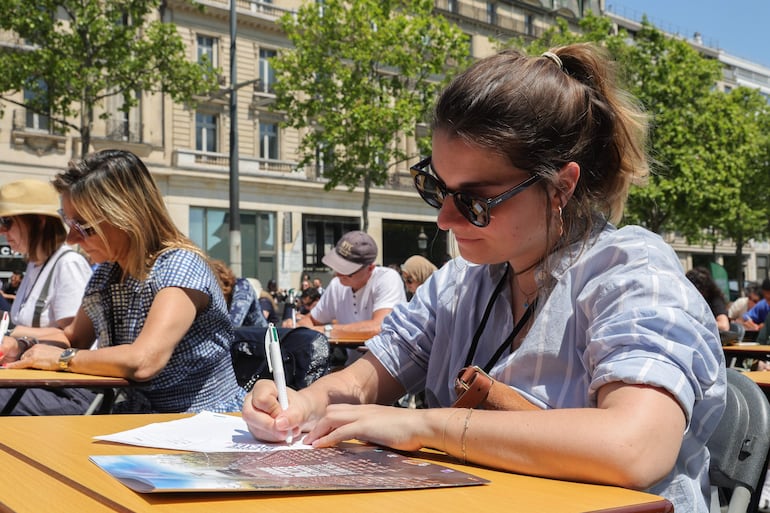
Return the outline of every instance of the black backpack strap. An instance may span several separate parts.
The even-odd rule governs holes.
[[[42,311],[46,304],[48,296],[48,292],[56,264],[61,257],[70,252],[74,252],[73,250],[69,249],[61,253],[56,259],[51,262],[50,270],[47,276],[36,301],[31,326],[34,327],[40,327],[40,319]],[[45,265],[41,271],[42,274],[49,265]]]

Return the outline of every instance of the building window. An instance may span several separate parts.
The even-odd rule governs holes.
[[[106,121],[106,137],[112,140],[136,142],[141,142],[141,122],[139,105],[142,97],[138,91],[134,93],[135,98],[133,107],[127,108],[123,94],[114,95],[108,98],[107,103],[110,116]]]
[[[525,15],[525,28],[526,34],[530,36],[534,36],[535,35],[535,31],[534,16],[530,14],[526,14],[528,15]]]
[[[331,171],[334,160],[333,147],[322,144],[316,146],[315,158],[316,156],[316,178],[320,178],[326,176],[327,173]]]
[[[256,277],[266,286],[268,280],[276,277],[276,246],[276,216],[275,212],[253,211],[240,211],[242,277]],[[201,207],[190,207],[190,238],[212,258],[230,262],[230,244],[229,211],[225,209]]]
[[[214,114],[202,112],[196,112],[195,124],[196,136],[196,151],[215,153],[218,151],[218,116]]]
[[[259,92],[272,94],[274,92],[273,87],[276,80],[275,76],[275,72],[271,64],[269,59],[276,57],[277,53],[275,50],[265,49],[260,49],[259,54],[259,75],[260,79],[259,84]]]
[[[29,88],[24,90],[24,103],[32,108],[26,108],[26,128],[33,131],[49,132],[50,126],[50,119],[48,115],[39,113],[42,111],[48,111],[47,86],[43,80],[38,80],[35,88]]]
[[[447,3],[447,10],[452,13],[457,13],[458,6],[457,5],[457,1],[455,0],[448,0]]]
[[[354,218],[322,216],[324,217],[307,215],[303,217],[304,270],[309,272],[318,271],[323,271],[327,269],[321,260],[326,252],[331,250],[344,233],[360,229],[359,220]]]
[[[486,11],[487,23],[492,24],[497,24],[496,5],[494,2],[487,2]]]
[[[218,58],[217,54],[218,38],[199,34],[197,37],[197,63],[207,63],[212,68],[218,67]]]
[[[768,266],[768,256],[763,256],[757,255],[756,260],[756,277],[759,282],[770,276]]]
[[[273,122],[260,122],[259,127],[259,135],[260,133],[259,144],[260,158],[264,159],[279,160],[278,130],[278,124]]]

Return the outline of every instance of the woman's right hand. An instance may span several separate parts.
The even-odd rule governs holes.
[[[255,438],[269,442],[284,442],[290,434],[295,441],[301,434],[304,429],[309,431],[309,427],[305,425],[312,411],[306,398],[291,388],[287,388],[289,406],[286,410],[282,409],[278,401],[278,395],[275,383],[271,380],[265,379],[257,381],[252,389],[245,398],[242,410],[242,415],[247,424],[249,430]]]

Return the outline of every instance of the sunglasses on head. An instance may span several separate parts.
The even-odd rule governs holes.
[[[14,219],[10,216],[4,216],[0,217],[0,228],[2,228],[8,230],[12,227]]]
[[[521,192],[542,179],[541,175],[533,175],[514,187],[492,198],[483,198],[461,191],[450,191],[446,186],[436,175],[431,164],[431,157],[427,157],[410,168],[417,191],[425,202],[431,206],[438,209],[442,207],[447,196],[451,195],[458,210],[469,222],[478,227],[486,227],[490,222],[490,213],[491,209]]]
[[[65,224],[69,226],[71,230],[75,230],[83,239],[87,238],[95,234],[95,229],[88,224],[82,224],[79,222],[66,216],[63,209],[59,209],[58,213]]]

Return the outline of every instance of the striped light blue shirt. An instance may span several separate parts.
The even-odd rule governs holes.
[[[706,302],[685,277],[675,253],[660,237],[639,227],[616,229],[608,224],[590,246],[575,245],[537,272],[542,284],[548,277],[543,269],[550,268],[551,293],[540,298],[532,325],[523,343],[513,354],[506,350],[489,374],[517,389],[528,399],[544,408],[596,407],[598,388],[615,381],[656,386],[668,390],[680,403],[687,417],[687,427],[675,466],[669,475],[648,491],[668,498],[678,511],[707,512],[709,456],[705,444],[721,418],[724,407],[725,382],[724,359],[715,322]],[[505,271],[505,265],[475,265],[458,258],[445,265],[420,287],[410,303],[397,306],[383,324],[382,333],[367,343],[370,350],[409,392],[426,391],[426,402],[433,407],[451,405],[455,398],[452,381],[464,364],[475,332],[494,289]],[[472,362],[483,367],[513,328],[509,287],[505,287],[495,302]]]

